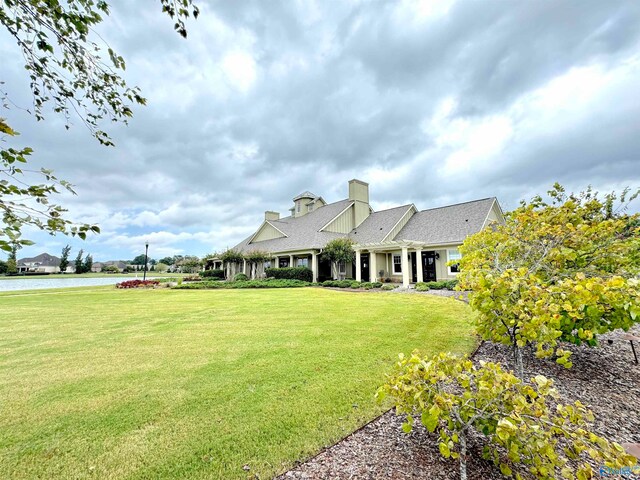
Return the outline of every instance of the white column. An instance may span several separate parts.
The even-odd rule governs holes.
[[[248,276],[247,269],[247,263],[246,259],[244,260],[243,261],[243,273]]]
[[[402,271],[403,287],[407,288],[410,283],[409,270],[408,251],[408,247],[402,247],[401,254],[401,265]]]
[[[279,258],[278,256],[274,256],[273,259],[273,263],[272,267],[275,268],[279,268]]]
[[[314,283],[317,282],[318,278],[318,256],[317,254],[314,250],[312,253],[312,262],[311,266],[313,274],[313,276],[312,280]]]
[[[417,278],[417,282],[424,282],[423,275],[422,250],[420,249],[419,249],[417,250],[416,251],[416,258]]]
[[[355,267],[356,268],[355,275],[355,280],[359,282],[362,281],[361,268],[361,252],[360,250],[356,250]]]
[[[377,256],[376,252],[370,252],[370,281],[372,282],[376,282],[377,280]]]
[[[294,262],[294,255],[290,255],[290,259],[289,266],[291,267],[295,267]]]

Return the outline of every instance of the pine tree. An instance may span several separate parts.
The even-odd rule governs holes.
[[[83,249],[81,249],[78,253],[75,260],[75,274],[79,274],[83,273]]]
[[[60,262],[59,268],[61,273],[65,273],[67,268],[69,264],[69,260],[68,259],[71,248],[70,245],[66,245],[64,248],[63,246]]]

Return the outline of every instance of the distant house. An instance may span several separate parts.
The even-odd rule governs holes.
[[[447,262],[461,258],[458,248],[468,236],[481,230],[493,222],[504,222],[502,210],[496,198],[492,197],[419,211],[414,204],[410,204],[375,212],[369,204],[369,184],[355,179],[348,182],[348,198],[332,203],[326,203],[323,198],[307,191],[295,197],[290,216],[281,218],[278,212],[266,211],[264,220],[254,233],[233,248],[239,252],[266,251],[273,255],[272,261],[266,262],[265,267],[307,266],[312,269],[314,282],[332,276],[329,262],[323,261],[321,254],[326,244],[333,239],[346,237],[353,240],[357,259],[351,264],[339,264],[339,276],[363,281],[390,279],[406,286],[416,282],[454,279],[459,271],[456,265],[449,266]],[[221,261],[214,258],[208,263],[214,268],[221,268]],[[245,274],[248,269],[245,261]]]
[[[60,273],[60,258],[47,253],[43,253],[35,257],[18,259],[17,263],[18,273]],[[66,273],[75,273],[75,266],[74,262],[70,262],[66,269]]]
[[[117,267],[119,272],[121,272],[125,269],[127,265],[125,262],[119,260],[115,261],[97,262],[93,263],[91,271],[94,272],[101,272],[104,268],[112,265]]]

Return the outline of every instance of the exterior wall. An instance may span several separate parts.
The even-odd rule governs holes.
[[[493,222],[504,223],[504,217],[498,206],[497,202],[494,202],[483,227],[487,226]]]
[[[260,229],[257,234],[253,239],[251,243],[278,238],[284,237],[284,235],[271,225],[266,222]]]
[[[385,238],[386,239],[391,240],[395,238],[402,229],[408,222],[412,216],[416,213],[415,207],[411,206],[405,214],[400,220],[399,222],[391,231]]]
[[[353,206],[350,206],[322,230],[324,231],[347,234],[352,231],[355,227],[354,223],[354,219]]]

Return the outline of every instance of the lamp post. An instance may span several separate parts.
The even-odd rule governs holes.
[[[145,260],[143,277],[143,281],[146,281],[146,276],[148,260],[147,261],[148,255],[148,249],[149,245],[148,241],[146,242],[145,243]]]

